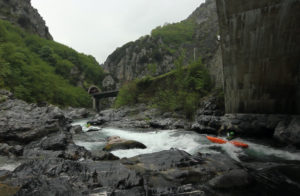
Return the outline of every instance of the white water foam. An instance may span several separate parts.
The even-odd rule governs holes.
[[[19,166],[20,166],[20,163],[13,163],[9,164],[5,164],[1,166],[0,165],[0,170],[4,170],[13,171]]]
[[[110,136],[119,136],[125,139],[138,141],[146,145],[147,149],[140,149],[120,150],[112,151],[113,154],[121,158],[127,157],[127,158],[142,154],[157,152],[174,148],[180,149],[192,154],[199,152],[204,153],[220,153],[224,152],[236,161],[240,161],[238,157],[243,154],[247,154],[251,156],[259,156],[257,157],[272,156],[287,160],[300,160],[300,153],[294,153],[251,142],[238,138],[236,140],[246,143],[250,146],[248,149],[239,148],[229,143],[223,144],[215,144],[207,140],[206,135],[204,135],[189,131],[168,130],[152,131],[145,131],[145,132],[112,128],[104,128],[97,132],[87,133],[94,141],[92,142],[76,140],[75,144],[86,147],[89,150],[93,150],[102,149],[105,144],[104,139]],[[81,125],[85,131],[96,128],[98,127],[86,127],[87,120],[82,120],[72,124],[75,125]],[[220,149],[218,151],[214,148]]]
[[[247,150],[250,151],[252,151],[259,155],[260,156],[272,156],[287,160],[295,160],[300,161],[300,153],[298,152],[291,152],[284,150],[277,149],[267,146],[259,144],[256,144],[252,142],[246,141],[249,145],[251,147]]]
[[[20,165],[21,163],[15,160],[11,160],[7,157],[3,156],[0,156],[0,170],[5,170],[12,171]]]
[[[90,119],[85,119],[83,120],[79,120],[71,124],[73,126],[80,125],[82,128],[83,132],[86,132],[91,129],[99,129],[100,131],[100,128],[96,126],[88,126],[87,123],[89,120]]]
[[[140,154],[144,154],[162,151],[163,150],[168,150],[171,148],[177,148],[185,151],[189,153],[194,153],[198,150],[199,146],[200,135],[195,135],[197,134],[191,132],[189,133],[180,133],[176,131],[168,130],[156,132],[157,131],[147,132],[135,132],[109,128],[102,130],[104,134],[109,136],[116,135],[122,138],[130,140],[135,140],[140,142],[146,145],[148,147],[145,149],[140,149],[120,150],[112,151],[113,154],[121,158],[126,157],[132,157]]]

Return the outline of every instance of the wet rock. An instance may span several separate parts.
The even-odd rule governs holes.
[[[82,127],[79,125],[75,125],[77,126],[72,126],[69,131],[71,134],[79,134],[83,133]]]
[[[5,143],[0,143],[0,154],[6,156],[10,156],[12,155],[17,156],[21,156],[23,152],[23,147],[19,145],[11,146]]]
[[[105,117],[99,116],[97,116],[97,117],[87,122],[88,124],[93,125],[97,125],[95,126],[99,125],[97,126],[101,125],[105,124],[105,123],[110,121],[110,119]]]
[[[127,140],[123,139],[118,136],[113,136],[108,138],[106,146],[102,149],[105,151],[110,151],[124,149],[132,149],[136,148],[143,149],[148,148],[145,145],[137,141],[131,140]]]
[[[106,160],[119,160],[119,157],[116,156],[111,153],[103,151],[93,151],[92,153],[92,157],[94,158],[91,158],[95,161]]]
[[[282,121],[278,124],[275,130],[274,137],[276,139],[281,142],[287,144],[291,144],[300,147],[300,117],[298,116],[296,116],[289,120],[283,121]]]
[[[193,125],[192,123],[191,130],[192,130],[202,134],[204,133],[213,134],[217,134],[217,130],[211,127],[199,124],[200,123],[194,123]]]
[[[90,151],[89,151],[83,147],[82,146],[78,146],[74,144],[69,144],[61,157],[65,159],[72,160],[76,161],[82,159],[92,159],[93,157]]]

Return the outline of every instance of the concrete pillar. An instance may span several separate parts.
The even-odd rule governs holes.
[[[99,99],[93,97],[93,110],[94,110],[98,112],[100,111],[100,107],[98,106],[100,106],[99,101]]]
[[[224,82],[225,104],[226,113],[271,113],[300,114],[300,47],[299,43],[300,15],[300,0],[295,0],[217,0],[217,6],[221,36],[221,43],[222,47]]]

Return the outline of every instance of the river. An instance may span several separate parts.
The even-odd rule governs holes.
[[[273,147],[267,142],[265,142],[258,140],[237,138],[235,139],[249,145],[247,149],[238,148],[229,143],[225,144],[215,144],[206,139],[206,135],[197,133],[192,131],[176,130],[144,130],[146,129],[137,130],[114,128],[102,128],[95,126],[86,127],[87,119],[74,122],[73,125],[81,125],[85,134],[79,134],[74,137],[74,141],[77,145],[82,146],[92,151],[101,150],[104,146],[106,142],[106,138],[110,136],[119,136],[125,139],[138,141],[146,145],[147,149],[141,149],[119,150],[112,151],[113,154],[121,158],[128,158],[142,154],[151,153],[169,149],[172,148],[183,150],[191,154],[194,154],[199,152],[204,153],[225,153],[229,156],[237,161],[248,160],[263,161],[261,162],[270,161],[274,161],[278,162],[287,161],[300,161],[300,152],[295,150],[291,150]],[[87,132],[90,129],[99,129],[99,131]]]

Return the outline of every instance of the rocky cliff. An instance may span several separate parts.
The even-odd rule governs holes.
[[[49,32],[48,28],[45,23],[45,22],[36,9],[31,6],[31,0],[0,0],[0,19],[6,20],[21,27],[27,31],[28,32],[36,34],[40,36],[41,37],[52,40],[52,37]]]
[[[225,95],[226,109],[226,113],[285,113],[300,114],[300,71],[299,67],[300,57],[299,36],[300,22],[300,5],[299,0],[264,0],[258,1],[236,0],[217,0],[223,54]]]
[[[104,69],[111,74],[118,84],[148,75],[159,75],[168,72],[174,68],[174,60],[176,60],[180,54],[180,49],[185,49],[186,61],[201,58],[211,71],[212,75],[218,86],[222,86],[222,64],[221,53],[219,52],[219,44],[217,39],[218,31],[218,24],[216,10],[215,0],[208,0],[200,6],[185,20],[181,22],[172,24],[167,24],[162,27],[158,27],[152,31],[151,35],[144,36],[134,42],[130,42],[119,48],[110,55],[104,64]]]

